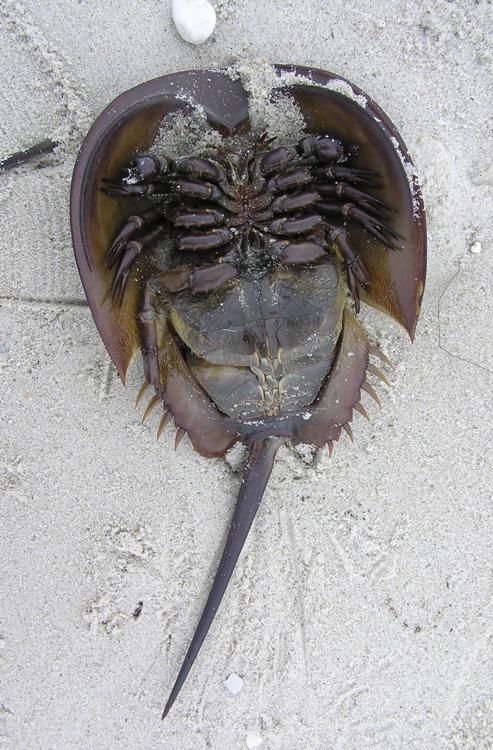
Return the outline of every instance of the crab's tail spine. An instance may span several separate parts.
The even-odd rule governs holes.
[[[269,437],[253,442],[246,466],[225,547],[205,606],[191,643],[162,715],[163,720],[170,710],[180,691],[197,656],[220,604],[258,509],[271,473],[276,453],[283,439],[275,437]]]

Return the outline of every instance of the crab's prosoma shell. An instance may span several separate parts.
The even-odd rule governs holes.
[[[77,264],[94,319],[107,349],[123,381],[128,365],[139,345],[137,326],[137,306],[148,270],[141,265],[147,261],[138,260],[121,307],[112,304],[108,291],[111,285],[111,273],[105,266],[104,257],[115,232],[125,219],[141,205],[138,198],[116,201],[98,189],[102,178],[118,174],[137,152],[145,152],[151,146],[166,115],[180,110],[188,113],[193,106],[202,107],[210,125],[225,136],[249,131],[248,96],[239,79],[233,80],[225,70],[193,70],[163,76],[140,85],[122,94],[109,105],[95,121],[83,143],[75,165],[71,191],[71,226]],[[372,285],[361,294],[364,300],[391,315],[413,336],[423,294],[426,266],[426,233],[423,203],[409,154],[397,130],[377,105],[357,87],[329,72],[300,66],[276,65],[274,69],[279,76],[279,88],[294,99],[304,116],[307,132],[333,135],[345,143],[358,146],[358,154],[351,166],[378,171],[383,186],[379,196],[396,211],[392,227],[403,236],[403,250],[390,251],[359,228],[350,229],[351,238],[372,278]],[[285,73],[301,76],[303,82],[286,86],[281,77]]]

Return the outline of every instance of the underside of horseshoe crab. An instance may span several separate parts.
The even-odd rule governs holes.
[[[378,400],[367,373],[386,379],[375,360],[389,361],[369,340],[357,317],[362,300],[391,315],[413,337],[424,288],[426,231],[423,207],[412,164],[400,136],[383,112],[356,87],[324,71],[275,65],[276,83],[273,95],[290,99],[303,115],[304,133],[294,140],[276,138],[267,130],[255,131],[249,117],[249,98],[240,81],[222,71],[191,71],[158,78],[121,95],[98,117],[83,145],[74,171],[71,200],[72,233],[78,266],[95,321],[123,381],[131,358],[141,350],[145,380],[137,399],[149,388],[152,394],[144,416],[155,406],[162,408],[158,436],[172,419],[177,429],[176,444],[187,434],[194,448],[204,456],[223,456],[237,441],[248,445],[250,451],[224,552],[199,624],[163,714],[169,711],[188,674],[218,608],[264,492],[279,444],[287,440],[331,449],[343,430],[350,436],[354,410],[367,414],[360,402],[362,389]],[[222,136],[221,144],[180,155],[164,152],[155,138],[177,111],[186,117],[195,106],[204,113],[209,126]]]

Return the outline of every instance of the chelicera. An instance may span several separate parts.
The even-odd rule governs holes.
[[[285,441],[331,448],[344,430],[352,439],[351,421],[355,410],[367,416],[360,399],[362,391],[379,400],[370,376],[387,377],[371,358],[389,361],[370,341],[356,317],[363,299],[400,321],[412,337],[421,304],[425,273],[425,219],[420,194],[405,147],[391,122],[367,97],[364,106],[329,86],[336,77],[322,71],[276,66],[277,75],[298,73],[304,83],[287,88],[306,120],[306,134],[295,142],[274,142],[268,132],[250,133],[247,92],[221,71],[193,71],[157,79],[124,94],[96,120],[79,155],[72,186],[72,229],[79,270],[100,332],[123,380],[132,355],[141,350],[145,380],[136,400],[150,387],[154,390],[143,417],[159,404],[163,407],[158,436],[172,419],[177,429],[175,446],[187,433],[194,448],[205,456],[223,456],[237,441],[248,445],[250,452],[225,548],[203,613],[163,714],[168,713],[188,674],[213,620],[262,498],[278,447]],[[206,111],[209,123],[225,136],[223,147],[176,158],[154,147],[154,139],[167,114],[182,106],[184,85]],[[243,147],[229,145],[228,136],[246,134]],[[155,250],[163,238],[172,242],[170,251],[163,254]]]

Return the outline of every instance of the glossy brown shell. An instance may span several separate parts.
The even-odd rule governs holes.
[[[122,307],[112,305],[107,291],[111,285],[111,274],[105,266],[104,256],[117,229],[138,203],[136,199],[114,201],[98,189],[103,176],[117,174],[136,152],[145,152],[153,142],[166,114],[180,110],[189,111],[190,105],[183,98],[203,107],[210,124],[224,135],[249,131],[248,95],[241,83],[220,70],[196,70],[167,75],[144,83],[126,92],[113,101],[96,120],[83,143],[75,165],[71,191],[71,226],[77,264],[94,319],[107,349],[123,381],[129,363],[138,347],[136,312],[142,284],[148,272],[144,267],[130,281]],[[405,327],[413,338],[423,294],[426,268],[426,229],[422,199],[407,149],[393,124],[377,105],[357,87],[329,72],[300,66],[275,65],[277,74],[294,73],[313,82],[293,85],[286,89],[301,109],[307,126],[307,132],[332,135],[361,148],[353,166],[374,170],[380,174],[383,183],[382,198],[392,207],[398,209],[393,227],[404,237],[404,250],[391,253],[375,239],[369,240],[360,228],[352,228],[352,238],[373,280],[370,293],[361,294],[364,300],[386,312]]]

